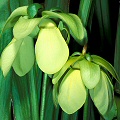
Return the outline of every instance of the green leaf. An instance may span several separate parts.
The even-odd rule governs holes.
[[[4,50],[2,53],[1,58],[1,68],[3,72],[3,74],[5,77],[8,73],[11,67],[16,56],[18,51],[19,51],[20,46],[22,43],[23,39],[17,40],[14,38],[13,39]]]
[[[69,0],[56,0],[58,1],[52,0],[45,0],[45,4],[43,5],[45,5],[45,9],[48,10],[52,10],[57,11],[55,10],[60,11],[68,12],[69,10]]]
[[[35,3],[33,5],[32,3],[29,7],[28,5],[27,11],[28,15],[30,18],[34,18],[37,14],[39,9],[43,9],[43,6],[41,4]]]
[[[99,82],[95,87],[96,88],[90,89],[90,95],[93,101],[99,112],[103,115],[104,115],[108,112],[106,111],[109,111],[109,107],[111,103],[111,99],[113,96],[114,95],[110,94],[109,90],[112,88],[108,88],[108,83],[107,85],[108,78],[106,74],[102,71],[101,72],[101,78]]]
[[[117,25],[116,39],[115,42],[116,40],[115,47],[114,60],[114,67],[119,76],[120,76],[120,70],[119,66],[120,60],[120,53],[119,55],[120,51],[120,26],[119,28],[120,24],[120,6],[119,9],[119,15]],[[116,81],[115,87],[115,91],[120,94],[120,84],[117,82]],[[119,80],[120,80],[120,79],[119,78]],[[120,117],[119,118],[120,120]]]
[[[18,76],[13,72],[12,85],[12,96],[13,104],[14,108],[13,106],[14,113],[16,120],[24,120],[31,119],[32,117],[31,111],[30,106],[31,108],[30,101],[30,94],[33,92],[29,91],[29,88],[31,84],[29,84],[30,77],[29,79],[25,79],[29,77],[27,76],[23,76],[22,78]],[[32,107],[33,109],[33,106]]]
[[[117,95],[115,95],[115,101],[117,109],[116,108],[117,115],[117,119],[119,120],[120,118],[120,113],[119,115],[120,111],[120,97]]]
[[[86,60],[87,59],[84,59],[79,62],[79,63],[81,74],[82,79],[85,85],[88,89],[91,89],[95,87],[99,81],[100,79],[100,69],[99,65],[97,65],[91,62]]]
[[[2,74],[1,68],[0,70],[0,117],[1,115],[0,119],[3,120],[11,120],[11,84],[12,80],[11,75],[11,71],[9,75],[8,73],[8,75],[5,79],[4,76]]]
[[[33,66],[34,62],[34,46],[33,39],[30,37],[28,35],[22,43],[18,52],[17,53],[16,58],[14,60],[13,65],[12,63],[13,68],[17,75],[22,76],[23,76],[30,71],[30,70]]]
[[[116,72],[114,68],[109,62],[102,58],[96,55],[91,55],[92,59],[93,57],[92,61],[97,64],[101,66],[111,73],[112,76],[117,80],[119,80],[119,77]]]
[[[112,31],[111,23],[111,19],[110,10],[109,6],[110,2],[109,0],[96,0],[95,3],[95,8],[96,16],[98,21],[100,33],[101,34],[100,37],[101,35],[101,40],[106,40],[107,42],[106,43],[112,47],[112,42],[113,44],[112,39],[112,34],[111,29]],[[104,45],[104,41],[102,41],[103,43]]]
[[[84,28],[79,17],[77,15],[68,13],[57,13],[49,11],[43,11],[42,13],[43,17],[44,15],[48,15],[49,18],[58,18],[62,20],[68,27],[71,34],[77,42],[81,45],[83,45],[87,43],[86,39],[82,39],[84,38]]]
[[[24,7],[19,7],[13,11],[7,20],[3,29],[3,33],[6,29],[13,27],[19,18],[20,16],[24,16],[27,15],[27,7],[29,6],[22,6]]]
[[[55,23],[49,19],[47,20],[46,18],[45,24],[47,25],[46,28],[41,28],[35,47],[36,54],[36,58],[38,65],[42,71],[48,74],[53,74],[59,71],[63,66],[66,62],[68,58],[69,54],[69,50],[67,45],[58,28],[54,25]]]
[[[79,10],[78,11],[78,15],[81,19],[82,22],[85,27],[87,26],[88,20],[90,13],[91,8],[93,0],[81,0],[80,3]]]
[[[20,39],[25,37],[29,35],[31,32],[32,34],[32,32],[40,22],[41,18],[28,19],[24,17],[20,17],[18,21],[16,23],[13,29],[13,34],[16,39]]]
[[[63,67],[62,66],[61,70],[54,74],[52,81],[53,84],[56,84],[63,75],[67,70],[69,67],[70,69],[71,64],[72,65],[77,61],[83,58],[82,56],[77,56],[79,57],[70,57]]]
[[[63,81],[62,81],[60,86],[58,98],[58,102],[63,111],[67,113],[67,114],[71,114],[75,112],[82,107],[85,102],[86,98],[86,90],[81,78],[80,71],[78,70],[73,70],[71,69],[66,75],[63,79]]]

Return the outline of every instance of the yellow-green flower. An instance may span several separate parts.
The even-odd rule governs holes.
[[[55,23],[51,20],[50,19],[46,19],[46,21],[44,18],[43,22],[41,22],[39,26],[40,28],[40,30],[37,41],[35,46],[36,58],[38,65],[42,71],[48,74],[53,74],[59,71],[63,66],[66,62],[68,58],[69,54],[69,50],[67,45],[60,31],[57,27]]]

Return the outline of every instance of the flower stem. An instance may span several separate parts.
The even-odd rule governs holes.
[[[86,101],[84,105],[83,114],[83,120],[89,120],[90,116],[90,98],[89,93],[87,88],[86,92],[87,90],[87,94]]]
[[[46,93],[47,83],[48,77],[46,73],[44,73],[44,75],[42,87],[42,91],[41,102],[40,115],[40,120],[44,120],[44,117],[45,107]]]
[[[87,50],[87,44],[85,44],[82,51],[82,54],[85,55]]]

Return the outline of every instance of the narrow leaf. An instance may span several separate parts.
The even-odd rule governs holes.
[[[114,65],[115,69],[119,76],[120,76],[120,70],[119,66],[120,60],[120,53],[119,55],[120,51],[120,6],[119,8],[119,14],[118,19],[117,28],[116,39],[115,48],[114,61]],[[117,82],[116,81],[115,87],[115,91],[120,94],[120,84]],[[120,83],[120,78],[119,81]]]
[[[69,0],[56,0],[58,1],[53,0],[49,1],[50,0],[45,0],[45,9],[48,10],[55,9],[59,9],[65,12],[68,12],[69,10]]]
[[[25,76],[21,78],[14,73],[13,72],[12,85],[12,97],[14,109],[13,107],[14,111],[14,113],[16,120],[27,120],[32,118],[32,116],[30,112],[31,111],[30,106],[30,97],[29,86],[28,82],[30,80],[25,78],[27,77]]]
[[[88,20],[90,13],[91,8],[93,0],[81,0],[80,3],[78,14],[78,15],[81,19],[82,22],[85,27],[87,26]]]
[[[109,10],[110,12],[109,7],[109,0],[96,0],[95,3],[96,3],[95,6],[95,10],[97,17],[100,29],[100,33],[102,38],[100,39],[107,40],[107,43],[110,45],[112,45],[111,29],[110,18],[110,14]]]
[[[12,82],[11,75],[11,71],[10,74],[9,73],[5,79],[4,76],[3,77],[2,72],[0,68],[0,117],[1,115],[0,119],[3,120],[11,120],[11,80]]]

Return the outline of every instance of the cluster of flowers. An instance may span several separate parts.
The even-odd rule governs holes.
[[[28,10],[31,9],[27,6],[16,8],[13,12],[8,19],[3,29],[3,31],[13,26],[13,36],[14,36],[12,40],[3,51],[1,57],[1,68],[5,77],[12,66],[17,75],[22,76],[26,74],[30,71],[34,64],[35,59],[40,69],[44,72],[48,74],[53,74],[52,83],[54,84],[53,91],[53,98],[55,105],[59,104],[66,113],[71,114],[75,112],[82,107],[86,100],[87,90],[89,90],[90,96],[101,114],[106,116],[114,107],[114,97],[113,86],[111,80],[110,73],[115,79],[119,79],[112,65],[101,57],[95,55],[83,54],[77,52],[70,56],[69,57],[69,52],[68,43],[71,35],[80,45],[85,45],[87,42],[86,36],[87,36],[85,28],[84,28],[80,19],[77,15],[69,13],[58,12],[48,11],[42,11],[42,17],[30,18]],[[62,30],[66,30],[67,38],[62,34]],[[36,44],[35,41],[35,39],[37,39]],[[34,42],[35,46],[34,48]]]

